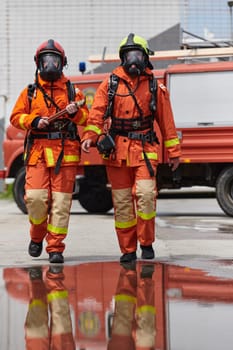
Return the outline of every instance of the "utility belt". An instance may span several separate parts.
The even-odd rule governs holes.
[[[28,158],[35,139],[41,139],[56,140],[60,139],[61,141],[61,151],[58,158],[55,168],[55,174],[58,174],[60,168],[64,153],[64,144],[66,139],[80,141],[80,137],[77,133],[77,128],[75,124],[71,122],[70,122],[64,131],[32,131],[29,134],[25,139],[25,143],[24,146],[26,154],[25,162],[25,166],[27,164]]]
[[[133,131],[126,131],[114,129],[112,129],[112,125],[109,131],[109,133],[105,135],[102,139],[97,141],[97,148],[100,154],[104,154],[108,158],[112,152],[114,152],[115,148],[115,144],[114,140],[117,135],[123,136],[127,137],[132,140],[138,140],[142,142],[143,153],[146,164],[151,177],[155,175],[154,171],[145,151],[144,148],[145,143],[148,142],[152,145],[154,141],[155,142],[159,145],[159,141],[157,137],[155,132],[152,130],[150,130],[144,134]]]
[[[111,128],[117,130],[131,131],[136,130],[144,130],[152,128],[153,124],[153,120],[154,120],[152,115],[150,115],[148,116],[143,117],[131,118],[126,119],[124,118],[112,117],[112,121]]]
[[[159,145],[159,141],[154,131],[150,130],[146,133],[140,133],[132,131],[127,132],[127,131],[118,130],[110,128],[110,136],[111,134],[114,138],[117,135],[123,136],[127,137],[132,140],[137,140],[142,141],[143,145],[146,142],[153,144],[153,142],[155,142]]]
[[[44,139],[53,140],[62,139],[79,140],[80,142],[80,138],[77,131],[77,126],[71,121],[67,119],[63,118],[63,119],[58,120],[51,123],[50,124],[48,129],[38,130],[32,130],[28,136],[28,138],[32,140],[35,139]]]
[[[53,131],[52,132],[40,133],[31,133],[29,137],[31,139],[45,139],[52,140],[63,139],[80,140],[79,136],[76,133]]]
[[[124,136],[132,140],[136,140],[141,141],[142,145],[144,158],[150,175],[152,177],[155,175],[154,170],[150,162],[144,149],[145,142],[152,144],[155,142],[159,145],[159,141],[157,136],[153,129],[153,123],[154,119],[152,115],[148,115],[150,116],[127,119],[121,118],[117,118],[113,117],[111,127],[109,133],[112,137],[114,141],[116,135]],[[149,132],[141,133],[137,131],[144,131],[149,128]]]

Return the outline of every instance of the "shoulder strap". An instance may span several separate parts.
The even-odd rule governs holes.
[[[108,105],[105,113],[103,119],[104,117],[104,120],[108,118],[109,117],[111,117],[113,108],[114,97],[118,86],[119,81],[119,77],[117,75],[113,74],[111,74],[109,78],[108,87]]]
[[[68,80],[66,84],[67,88],[69,102],[73,101],[75,100],[75,96],[76,96],[74,84],[69,80]]]
[[[29,108],[31,109],[31,103],[33,96],[34,93],[36,88],[36,83],[32,83],[34,84],[29,84],[27,88],[27,92],[29,104]]]
[[[151,94],[150,109],[154,118],[155,118],[156,114],[157,106],[157,80],[153,75],[149,80],[149,87]]]

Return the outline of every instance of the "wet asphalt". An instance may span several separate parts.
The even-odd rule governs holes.
[[[156,229],[156,240],[154,244],[156,260],[205,258],[218,259],[233,259],[233,218],[226,216],[218,205],[215,198],[158,198],[157,206]],[[74,199],[71,211],[69,229],[66,241],[66,248],[64,254],[66,264],[72,264],[81,261],[106,260],[119,260],[120,253],[114,227],[113,211],[101,215],[89,214],[81,207],[78,201]],[[29,225],[27,215],[21,213],[13,200],[0,200],[0,217],[1,237],[0,241],[1,253],[0,266],[34,265],[48,263],[48,256],[44,249],[42,255],[38,258],[31,258],[27,252],[29,240]],[[137,253],[140,259],[140,249]]]

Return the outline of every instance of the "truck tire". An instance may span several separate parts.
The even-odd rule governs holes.
[[[99,214],[105,213],[112,209],[113,205],[112,201],[111,190],[107,188],[105,184],[91,182],[84,178],[79,180],[79,192],[77,197],[81,205],[84,209],[90,213],[94,213]]]
[[[25,183],[25,168],[23,167],[17,172],[13,186],[13,197],[19,209],[25,214],[27,214],[27,210],[24,199],[25,191],[24,187]]]
[[[226,215],[231,216],[233,216],[233,168],[232,166],[222,170],[217,179],[216,184],[216,195],[217,201],[222,210],[224,211]]]

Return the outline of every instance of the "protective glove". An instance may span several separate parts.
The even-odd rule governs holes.
[[[49,124],[48,117],[37,117],[33,120],[32,124],[32,128],[35,129],[43,129],[47,128]]]

